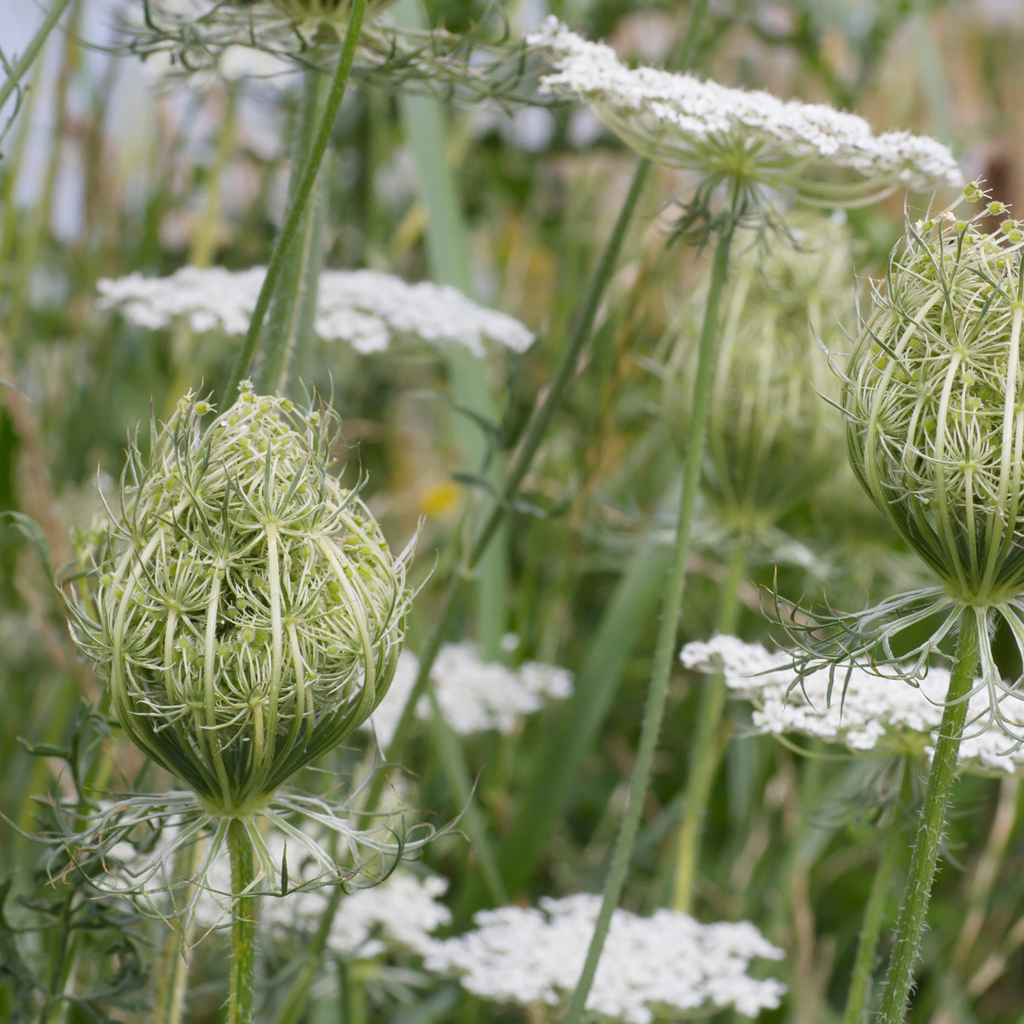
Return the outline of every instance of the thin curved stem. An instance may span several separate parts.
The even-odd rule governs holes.
[[[902,1024],[905,1014],[937,864],[938,854],[944,831],[949,798],[956,775],[959,748],[964,728],[979,650],[979,624],[976,616],[985,614],[966,607],[961,614],[960,634],[956,654],[956,664],[951,674],[942,721],[938,734],[920,822],[897,926],[893,951],[888,970],[880,1020],[885,1024]]]
[[[253,845],[243,822],[236,818],[231,821],[228,829],[227,840],[230,858],[233,900],[232,909],[230,983],[227,1024],[252,1024],[254,1017],[255,946],[256,928],[256,898],[246,893],[255,878]]]
[[[460,599],[473,571],[510,507],[556,412],[560,407],[577,368],[580,356],[589,341],[598,310],[615,268],[651,168],[650,161],[640,160],[629,191],[591,282],[583,307],[555,375],[518,448],[502,487],[500,501],[496,503],[466,558],[449,578],[438,619],[424,648],[419,652],[420,666],[416,680],[388,747],[389,760],[398,762],[410,732],[419,698],[425,693],[434,661],[455,620]],[[305,1006],[313,976],[310,972],[297,977],[286,999],[290,1015],[278,1017],[278,1024],[290,1024],[299,1019]],[[370,813],[377,807],[387,781],[384,772],[378,772],[368,791],[365,805]],[[323,912],[319,929],[329,928],[338,906],[333,900]]]
[[[495,503],[466,558],[449,579],[440,616],[425,647],[420,653],[419,671],[389,745],[388,754],[390,760],[398,760],[412,726],[416,705],[426,689],[435,658],[453,623],[458,601],[464,588],[516,497],[521,484],[576,371],[580,355],[589,339],[604,293],[613,274],[638,202],[651,168],[650,162],[644,160],[638,164],[632,184],[594,276],[574,331],[545,397],[529,424],[506,476],[499,501]],[[371,810],[376,807],[386,781],[380,773],[370,788],[366,805]]]
[[[34,62],[47,38],[59,20],[64,11],[72,0],[56,0],[27,46],[21,57],[8,67],[8,75],[0,89],[0,110],[2,108],[25,74]]]
[[[731,218],[723,222],[717,242],[699,347],[698,365],[695,380],[683,483],[678,515],[674,558],[665,594],[640,739],[627,804],[613,852],[601,906],[583,969],[563,1024],[579,1024],[596,972],[613,913],[619,901],[630,864],[660,732],[676,646],[691,543],[691,532],[703,459],[706,429],[715,369],[715,346],[721,296],[727,275],[734,222]]]
[[[843,1024],[864,1024],[870,993],[870,989],[891,878],[903,846],[903,831],[893,826],[885,840],[885,845],[872,884],[865,910],[848,993]]]
[[[243,344],[225,391],[225,400],[221,406],[226,408],[236,399],[240,382],[247,372],[262,332],[263,325],[277,281],[280,276],[291,245],[301,225],[304,212],[313,192],[321,164],[340,108],[352,67],[367,0],[353,0],[343,48],[328,95],[318,131],[293,201],[289,206],[284,223],[275,243],[266,273]]]
[[[681,820],[672,898],[672,909],[685,913],[691,913],[694,884],[710,796],[727,736],[723,720],[727,694],[724,675],[716,672],[702,688]],[[745,579],[750,546],[749,537],[743,537],[737,543],[732,553],[727,576],[720,592],[718,634],[727,635],[735,632],[739,607],[739,591]]]

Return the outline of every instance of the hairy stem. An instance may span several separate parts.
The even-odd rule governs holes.
[[[246,893],[255,878],[253,845],[243,822],[236,818],[231,821],[227,836],[230,859],[233,898],[232,907],[230,985],[227,1024],[252,1024],[254,1017],[255,946],[256,930],[256,897]]]
[[[892,827],[888,836],[872,884],[865,910],[849,987],[847,1001],[843,1020],[844,1024],[865,1024],[865,1017],[870,996],[870,988],[890,883],[903,843],[902,829]]]
[[[682,491],[680,498],[673,563],[666,589],[641,733],[627,804],[613,852],[600,910],[583,969],[563,1024],[579,1024],[596,972],[613,913],[619,901],[629,868],[662,722],[675,651],[691,543],[691,531],[703,459],[706,428],[715,368],[715,347],[720,301],[727,275],[734,220],[728,219],[722,225],[717,242],[700,341]]]
[[[697,724],[692,749],[680,830],[672,898],[672,909],[686,913],[691,913],[695,877],[711,791],[723,751],[723,716],[727,695],[724,675],[716,672],[701,689]],[[726,636],[735,632],[739,606],[739,592],[745,578],[750,541],[745,537],[740,539],[733,550],[726,579],[720,592],[718,633]]]
[[[320,167],[340,108],[352,67],[367,0],[353,0],[352,6],[342,51],[332,82],[315,140],[306,163],[302,169],[300,183],[287,212],[281,231],[276,240],[246,336],[226,389],[224,407],[230,405],[237,396],[239,385],[246,374],[260,338],[265,317],[292,243],[301,225],[303,214],[313,192]]]
[[[968,697],[973,685],[979,645],[977,614],[982,614],[967,607],[962,613],[955,667],[951,674],[942,721],[937,738],[919,827],[912,856],[903,902],[898,919],[893,951],[888,970],[881,1014],[882,1024],[901,1024],[905,1015],[936,868],[939,849],[945,826],[947,808],[956,773],[958,754],[968,708]]]

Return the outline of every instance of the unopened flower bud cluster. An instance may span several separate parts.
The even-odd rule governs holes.
[[[330,472],[330,417],[312,409],[302,413],[287,399],[256,395],[246,382],[236,404],[202,428],[210,404],[188,395],[162,430],[153,429],[148,461],[133,442],[121,485],[120,508],[112,513],[91,556],[96,564],[96,591],[73,606],[75,639],[109,679],[112,709],[127,733],[144,752],[191,787],[207,805],[221,813],[249,813],[300,768],[339,743],[368,716],[387,691],[401,648],[408,599],[404,560],[393,556],[368,508]]]

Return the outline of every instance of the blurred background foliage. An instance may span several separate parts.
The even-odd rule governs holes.
[[[282,212],[299,91],[294,80],[239,83],[167,79],[136,61],[105,54],[117,0],[73,0],[63,29],[51,37],[4,144],[0,170],[0,510],[26,514],[39,524],[55,565],[71,558],[70,527],[87,521],[122,468],[126,436],[191,388],[219,390],[239,343],[220,334],[134,328],[96,305],[98,277],[169,273],[187,263],[243,268],[265,262]],[[489,656],[552,661],[576,672],[576,696],[529,719],[513,735],[484,734],[463,741],[506,890],[515,902],[600,888],[633,764],[671,527],[662,512],[679,481],[679,460],[661,420],[661,376],[703,269],[703,257],[668,240],[686,175],[656,169],[585,358],[525,487],[532,510],[512,517],[497,572],[502,601],[466,603],[451,637],[517,634],[519,646]],[[83,900],[79,881],[43,885],[39,849],[13,831],[46,822],[42,794],[140,785],[141,758],[106,722],[90,717],[98,683],[76,658],[32,542],[9,521],[0,530],[0,871],[6,879],[0,933],[0,1019],[147,1020],[161,929],[108,902]],[[1024,4],[1014,0],[724,0],[714,3],[696,70],[719,81],[855,109],[877,125],[930,133],[954,146],[969,177],[986,177],[995,198],[1024,209]],[[819,747],[805,755],[743,729],[750,710],[737,702],[701,856],[695,912],[701,919],[751,919],[788,954],[776,970],[791,988],[783,1007],[761,1019],[816,1024],[839,1020],[862,913],[879,854],[870,811],[876,802],[862,763]],[[635,158],[582,111],[449,106],[447,148],[466,222],[473,297],[521,318],[539,337],[525,357],[495,352],[485,365],[498,422],[520,424],[550,378],[590,273],[635,167]],[[403,544],[424,519],[413,579],[425,585],[416,603],[409,644],[415,651],[435,619],[434,558],[448,565],[462,522],[465,422],[446,398],[452,366],[435,348],[401,346],[380,357],[357,356],[340,344],[320,346],[306,376],[343,416],[337,457],[349,479],[368,474],[367,498],[393,544]],[[965,778],[959,785],[911,1020],[1016,1022],[1024,1011],[1024,829],[1016,779]],[[333,134],[326,175],[325,266],[379,268],[415,281],[429,276],[425,203],[396,96],[370,85],[349,92]],[[919,572],[850,477],[840,446],[835,474],[790,507],[750,562],[737,631],[748,640],[769,636],[761,605],[776,576],[781,593],[851,609],[915,583]],[[678,668],[625,905],[645,913],[667,903],[699,681]],[[549,10],[632,61],[663,62],[687,26],[688,3],[554,2]],[[400,1024],[497,1021],[516,1015],[421,977],[408,985],[366,968],[365,1005],[345,1017]],[[682,640],[711,635],[729,553],[710,507],[701,514]],[[423,722],[405,754],[409,805],[440,824],[460,808]],[[427,849],[425,863],[447,877],[458,930],[489,900],[473,846],[450,836]],[[902,228],[904,196],[849,214],[860,283],[877,272]],[[496,6],[476,0],[440,0],[425,5],[430,22],[458,31],[502,14],[518,34],[548,13],[542,0]],[[217,1020],[225,988],[216,934],[196,951],[185,1020]],[[41,17],[31,0],[7,0],[3,46],[16,51]],[[305,1019],[338,1020],[343,997],[328,969]],[[345,778],[363,770],[361,739],[320,766]],[[268,1000],[288,976],[289,951],[267,950]],[[1009,832],[996,834],[999,807],[1010,808]],[[844,335],[830,323],[827,341],[843,351]],[[885,913],[892,921],[900,892],[894,883]]]

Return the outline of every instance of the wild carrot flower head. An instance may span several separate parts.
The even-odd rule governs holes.
[[[662,163],[701,173],[707,190],[725,182],[746,193],[742,204],[753,209],[764,202],[764,185],[813,203],[832,205],[870,202],[900,186],[929,191],[938,187],[959,188],[963,179],[950,151],[939,142],[900,131],[877,135],[863,118],[823,105],[781,100],[767,93],[729,88],[694,77],[646,67],[632,69],[622,64],[609,46],[584,40],[552,16],[527,41],[546,52],[557,72],[542,79],[542,88],[562,98],[589,103],[604,123],[634,149]]]
[[[982,686],[988,690],[990,714],[1018,741],[1024,732],[1002,702],[1020,700],[1019,680],[1004,684],[990,643],[998,618],[1004,621],[1020,652],[1024,653],[1024,400],[1020,329],[1024,320],[1024,277],[1020,272],[1024,235],[1001,203],[989,202],[972,219],[958,220],[953,207],[939,215],[907,226],[905,237],[891,254],[884,281],[874,287],[873,306],[842,375],[842,405],[851,467],[878,509],[941,581],[941,585],[897,595],[861,613],[811,618],[808,624],[786,627],[805,652],[799,659],[801,678],[823,664],[839,665],[852,659],[877,669],[886,664],[902,676],[925,674],[930,657],[957,628],[965,612],[973,613],[977,628]],[[908,652],[905,638],[894,650],[893,639],[913,628],[925,633]],[[969,184],[960,198],[976,203],[986,198],[978,184]],[[1001,228],[989,235],[982,230],[982,218],[1002,218]]]
[[[125,731],[148,756],[186,783],[212,814],[248,816],[260,809],[292,774],[341,742],[372,712],[390,686],[402,643],[408,600],[404,557],[394,558],[368,508],[329,473],[330,418],[317,411],[300,412],[286,399],[258,396],[247,383],[235,404],[203,429],[201,419],[211,407],[190,394],[162,429],[154,428],[148,460],[133,440],[121,484],[120,509],[111,513],[95,549],[96,585],[92,595],[73,605],[75,640],[109,679],[111,705]]]
[[[987,209],[971,220],[959,221],[952,212],[909,226],[903,242],[891,255],[884,284],[875,288],[873,308],[848,365],[842,399],[851,464],[864,488],[892,525],[937,574],[951,595],[972,605],[997,605],[1024,592],[1024,495],[1021,475],[1024,450],[1024,407],[1022,403],[1021,328],[1024,317],[1024,279],[1020,268],[1024,234],[1009,217],[998,232],[986,235],[980,226]],[[1002,204],[990,204],[994,214],[1004,216]],[[976,185],[967,187],[974,199],[982,195]]]
[[[854,308],[853,271],[849,235],[844,227],[820,216],[795,216],[790,220],[791,240],[774,233],[759,238],[747,231],[735,239],[734,271],[723,299],[723,326],[716,352],[717,365],[712,396],[702,486],[718,517],[731,530],[750,535],[767,529],[831,473],[841,446],[839,416],[819,395],[837,391],[826,358],[814,335],[830,340]],[[682,330],[666,372],[662,409],[671,438],[685,450],[701,319],[707,281],[684,307]]]

